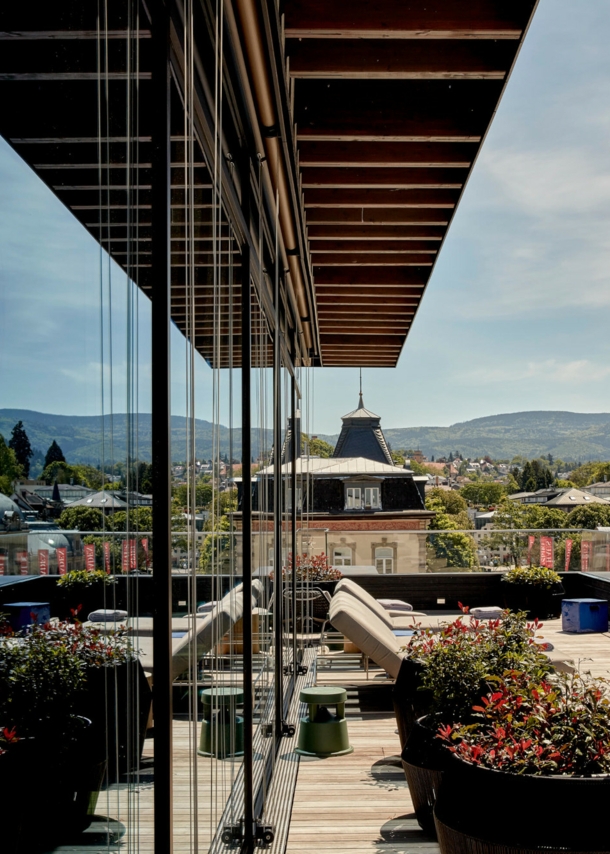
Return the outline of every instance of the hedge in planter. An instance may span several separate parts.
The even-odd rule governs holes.
[[[114,577],[101,570],[90,571],[84,570],[73,570],[58,578],[57,584],[59,617],[63,620],[78,619],[85,622],[88,618],[88,614],[97,609],[107,607],[107,600],[112,594],[115,583]]]
[[[395,707],[402,737],[408,736],[401,755],[403,766],[420,826],[429,833],[435,832],[432,813],[444,765],[443,758],[435,741],[435,733],[426,718],[414,722],[416,710],[434,715],[434,719],[448,722],[469,720],[472,706],[487,692],[490,683],[509,670],[519,669],[541,678],[550,671],[551,665],[535,643],[536,623],[528,625],[524,613],[506,613],[503,620],[484,621],[459,619],[444,627],[442,632],[418,631],[407,645],[408,664],[401,667],[395,690]],[[402,709],[397,694],[403,690]],[[407,689],[411,690],[411,696],[404,696]]]
[[[505,606],[516,611],[526,611],[530,619],[539,619],[556,618],[561,615],[561,600],[566,595],[559,574],[550,568],[536,566],[518,567],[511,570],[502,577],[501,583]]]
[[[442,727],[438,734],[453,758],[445,773],[435,809],[435,820],[442,854],[460,854],[475,847],[483,854],[543,850],[547,852],[596,852],[608,850],[607,831],[603,820],[610,795],[610,704],[604,680],[562,675],[537,682],[528,680],[525,674],[514,674],[511,679],[500,683],[475,710],[476,717],[472,723]],[[507,805],[518,805],[518,821],[507,821]]]

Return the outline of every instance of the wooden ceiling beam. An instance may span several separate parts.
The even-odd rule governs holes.
[[[368,142],[318,141],[302,140],[299,146],[299,160],[301,167],[369,167],[440,167],[467,168],[472,164],[478,148],[477,144],[460,142],[398,142],[378,141]]]
[[[294,114],[298,139],[372,140],[400,140],[427,141],[444,140],[479,142],[486,130],[500,96],[503,82],[494,80],[465,81],[359,80],[337,79],[330,84],[323,80],[297,80]]]
[[[339,285],[356,286],[382,287],[386,285],[403,286],[424,286],[427,282],[430,270],[426,267],[385,268],[377,271],[367,267],[346,269],[330,266],[314,266],[313,270],[316,286],[330,285],[335,286]]]
[[[440,189],[461,189],[466,179],[468,170],[443,167],[437,168],[420,167],[388,168],[351,167],[331,168],[306,167],[302,169],[302,185],[303,189],[314,188],[374,188],[411,189],[417,188]]]
[[[302,39],[288,39],[286,47],[290,60],[290,75],[295,78],[321,78],[446,79],[504,79],[515,55],[516,45],[512,40],[504,42],[473,40],[460,40],[414,41],[407,46],[402,39],[352,39],[306,38]]]
[[[389,266],[414,267],[423,266],[432,266],[436,258],[435,254],[420,253],[415,255],[390,253],[383,254],[369,253],[341,253],[337,254],[329,253],[315,253],[312,259],[314,264],[321,263],[327,266],[347,266],[352,265],[382,267]]]
[[[390,208],[420,208],[453,209],[459,200],[459,190],[414,189],[404,190],[393,190],[389,189],[311,189],[305,192],[305,208],[322,207]]]
[[[334,208],[310,208],[307,213],[307,221],[309,226],[317,224],[322,225],[355,225],[359,226],[374,225],[407,225],[411,224],[421,226],[447,226],[452,212],[448,209],[420,208],[354,208],[336,207]]]
[[[397,253],[412,254],[420,252],[435,252],[436,247],[433,241],[415,240],[368,240],[366,236],[362,234],[362,239],[356,240],[310,240],[310,252],[315,253],[334,253],[373,252],[377,254],[384,253]]]
[[[338,246],[342,243],[358,240],[383,242],[387,240],[392,242],[413,243],[425,241],[433,245],[443,239],[446,228],[438,226],[419,226],[415,225],[399,226],[372,226],[364,224],[356,225],[328,225],[309,225],[308,234],[310,240],[320,244],[328,242],[333,243]]]
[[[288,38],[349,38],[457,39],[519,39],[535,5],[535,0],[513,0],[509,3],[501,0],[469,0],[463,3],[452,0],[438,0],[426,3],[398,3],[393,0],[350,0],[349,4],[341,0],[292,0],[286,6],[285,33]]]

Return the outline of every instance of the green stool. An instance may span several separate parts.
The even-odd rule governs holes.
[[[304,689],[300,693],[300,701],[309,704],[308,717],[301,718],[296,751],[300,755],[329,756],[352,753],[353,749],[349,744],[347,725],[345,717],[345,703],[347,699],[346,689],[325,687],[313,687]],[[335,715],[327,708],[331,705],[337,706]]]
[[[243,689],[234,687],[204,688],[200,693],[203,706],[203,716],[198,754],[205,756],[214,756],[218,758],[228,758],[234,756],[242,756],[244,751],[244,722],[243,717],[236,715],[236,707],[243,704]]]

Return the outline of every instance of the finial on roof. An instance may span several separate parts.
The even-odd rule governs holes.
[[[358,408],[360,409],[364,408],[363,400],[362,385],[362,370],[360,367],[360,381],[359,400],[359,404]]]

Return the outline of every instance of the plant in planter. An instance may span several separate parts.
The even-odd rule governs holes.
[[[517,567],[508,571],[502,578],[502,586],[505,606],[513,610],[525,610],[530,618],[546,619],[550,617],[555,618],[561,615],[561,600],[565,593],[559,574],[550,568],[537,566]]]
[[[447,756],[439,747],[434,735],[440,722],[467,721],[471,714],[471,707],[486,694],[491,683],[508,671],[521,670],[542,679],[552,669],[549,660],[536,645],[535,638],[539,623],[528,624],[524,613],[505,612],[503,620],[481,621],[471,618],[467,621],[461,618],[445,626],[439,634],[426,630],[417,630],[406,646],[407,657],[395,686],[395,705],[399,730],[404,740],[402,761],[419,823],[429,833],[434,833],[433,808]],[[403,690],[409,682],[410,696]],[[416,720],[418,713],[425,716]]]
[[[82,756],[87,754],[92,723],[79,715],[78,699],[85,682],[83,665],[69,644],[50,644],[42,627],[32,627],[28,632],[15,635],[5,632],[0,642],[0,729],[4,735],[0,754],[0,798],[11,819],[3,829],[3,841],[10,851],[35,851],[71,834],[85,829],[91,821],[89,814],[90,792],[100,788],[104,765],[95,760],[83,762]],[[39,826],[45,830],[35,840],[30,837],[34,826]],[[53,774],[53,787],[49,788],[47,776],[41,770]],[[78,762],[81,771],[73,772]]]
[[[474,710],[472,722],[441,727],[438,736],[452,756],[436,806],[436,824],[442,852],[465,850],[476,837],[477,850],[483,852],[543,848],[547,851],[607,851],[607,832],[600,818],[604,813],[610,793],[610,703],[606,680],[560,674],[541,680],[533,680],[523,673],[515,673],[500,681]],[[505,822],[506,804],[519,804],[519,822]]]
[[[297,582],[312,582],[317,583],[330,582],[334,582],[338,580],[342,577],[342,573],[336,568],[331,566],[328,562],[328,557],[323,553],[319,555],[309,555],[305,553],[301,555],[296,555],[295,565]],[[282,575],[284,580],[291,580],[292,576],[293,560],[293,556],[290,552],[287,557],[287,565],[282,568]]]
[[[84,626],[80,623],[65,622],[46,626],[43,630],[50,646],[66,646],[72,650],[83,668],[84,682],[77,701],[78,712],[92,721],[91,739],[96,755],[107,760],[109,781],[115,781],[124,773],[130,773],[136,769],[142,753],[151,701],[151,692],[138,655],[127,632],[123,629],[109,632],[93,626]]]
[[[102,570],[89,571],[81,568],[81,570],[73,570],[58,578],[57,584],[61,602],[60,609],[62,618],[75,619],[79,614],[81,619],[87,619],[88,613],[104,605],[104,601],[115,582],[115,578]]]

